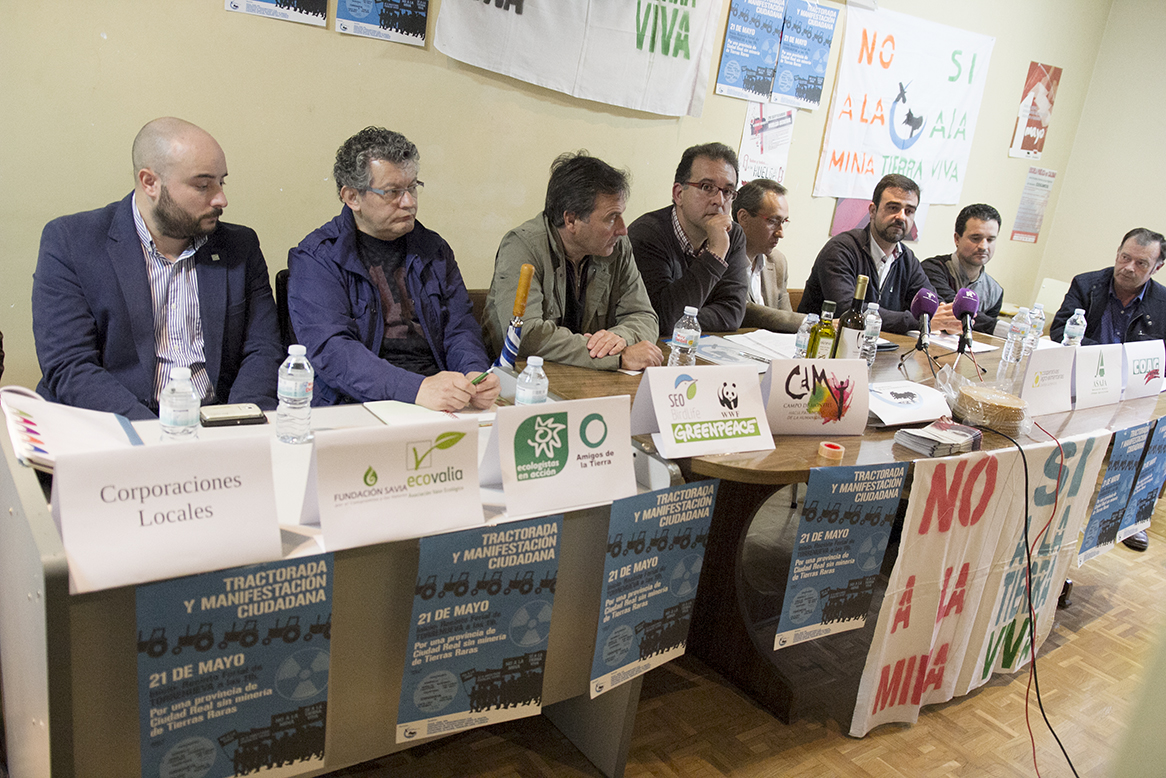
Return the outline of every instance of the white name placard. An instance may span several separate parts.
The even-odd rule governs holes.
[[[1074,375],[1075,408],[1079,409],[1117,403],[1121,398],[1123,371],[1123,346],[1119,344],[1077,346]]]
[[[511,519],[534,516],[604,504],[636,494],[635,469],[631,450],[628,396],[622,396],[500,407],[488,441],[482,469],[482,485],[501,484],[505,498],[507,517]]]
[[[1069,411],[1072,407],[1071,391],[1073,376],[1073,368],[1076,349],[1063,346],[1034,349],[1030,356],[1020,391],[1020,397],[1027,402],[1030,413],[1035,416]]]
[[[774,360],[762,383],[769,425],[775,434],[830,436],[863,434],[867,423],[870,401],[868,390],[868,369],[865,361],[857,359],[833,359],[795,360]]]
[[[1160,338],[1156,340],[1131,342],[1124,345],[1124,399],[1132,399],[1160,394],[1163,388],[1164,344]]]
[[[52,504],[54,517],[60,529],[69,564],[71,592],[78,593],[177,577],[231,567],[279,559],[282,553],[272,477],[270,445],[266,436],[230,440],[200,441],[58,456],[55,467]]]
[[[475,420],[439,419],[435,421],[398,426],[316,431],[304,507],[305,524],[318,515],[325,547],[329,551],[434,534],[483,524],[484,520],[478,489],[478,426]]]
[[[646,369],[639,385],[632,411],[633,434],[653,433],[653,438],[662,456],[669,458],[766,450],[775,448],[767,420],[756,369],[749,366],[704,365],[692,367],[654,367]]]

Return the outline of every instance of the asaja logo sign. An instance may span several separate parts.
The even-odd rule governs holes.
[[[567,431],[568,416],[566,412],[530,416],[518,426],[514,439],[514,450],[518,481],[523,481],[554,476],[563,470],[568,459],[569,451]]]

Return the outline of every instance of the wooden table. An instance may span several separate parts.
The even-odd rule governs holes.
[[[881,596],[872,601],[867,630],[837,634],[777,651],[752,629],[750,615],[757,598],[745,579],[743,561],[746,539],[757,513],[781,486],[806,482],[812,468],[837,465],[868,465],[922,459],[918,453],[893,442],[894,431],[868,427],[862,436],[836,438],[847,449],[841,463],[819,458],[817,437],[774,435],[776,447],[769,451],[696,457],[678,462],[687,480],[721,479],[687,648],[788,723],[813,708],[848,724]],[[1058,438],[1101,429],[1117,430],[1166,415],[1166,403],[1160,398],[1148,398],[1086,410],[1041,416],[1036,421]],[[546,364],[552,391],[568,399],[635,393],[639,377]],[[872,381],[912,380],[934,384],[924,353],[914,352],[915,338],[884,334],[900,349],[877,354]],[[1000,353],[999,349],[977,355],[985,382],[994,380]],[[1006,438],[985,431],[983,449],[991,450],[1012,446]],[[957,356],[933,344],[930,352],[942,364],[955,364]],[[959,360],[958,373],[975,381],[976,367],[967,356]],[[1032,435],[1018,439],[1022,446],[1049,440],[1035,428]],[[976,340],[1002,346],[1001,339],[976,334]],[[906,351],[905,374],[899,370],[900,358]],[[766,595],[782,600],[784,589]],[[784,581],[779,568],[773,576]]]

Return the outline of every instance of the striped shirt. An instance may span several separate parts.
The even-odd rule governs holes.
[[[199,236],[173,261],[164,256],[158,249],[138,209],[135,191],[132,211],[136,228],[143,250],[152,300],[156,362],[154,372],[153,392],[149,408],[157,412],[159,397],[168,380],[170,367],[190,367],[194,387],[206,403],[215,401],[215,394],[205,367],[204,335],[202,329],[194,255],[208,240],[207,236]]]

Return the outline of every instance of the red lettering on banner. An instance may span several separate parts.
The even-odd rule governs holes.
[[[868,96],[864,95],[862,107],[860,111],[860,122],[866,124],[881,124],[885,126],[886,121],[885,119],[884,110],[881,97],[877,102],[873,109],[872,115],[867,119],[866,112]]]
[[[859,51],[859,61],[861,65],[865,56],[867,66],[873,64],[873,58],[876,48],[880,48],[877,32],[870,33],[864,27]],[[879,62],[883,69],[888,69],[893,60],[895,51],[895,40],[893,35],[884,36],[879,53]],[[891,49],[887,55],[888,44]]]
[[[915,576],[913,575],[908,578],[905,590],[900,596],[891,630],[892,635],[901,624],[905,628],[909,628],[911,604],[915,582]]]
[[[965,562],[961,569],[950,598],[945,600],[953,570],[952,566],[946,569],[940,597],[940,605],[937,612],[936,623],[952,613],[962,613],[965,600],[965,592],[969,575],[970,564]]]
[[[950,644],[944,644],[935,652],[898,660],[893,666],[889,664],[883,666],[873,704],[872,715],[888,707],[908,704],[919,705],[923,694],[927,689],[941,689]]]
[[[874,158],[865,154],[846,151],[831,151],[830,168],[842,172],[874,175]]]
[[[994,494],[998,465],[995,457],[985,455],[972,466],[965,483],[964,475],[968,460],[961,460],[957,465],[951,485],[947,485],[947,464],[941,462],[936,467],[926,499],[918,534],[925,534],[929,531],[934,516],[939,532],[946,532],[950,529],[953,516],[958,508],[959,523],[965,527],[973,526],[980,520]],[[972,507],[973,490],[982,476],[983,484],[979,501]]]
[[[849,95],[845,97],[842,105],[842,109],[839,113],[837,118],[841,118],[844,115],[853,120],[852,102]]]

